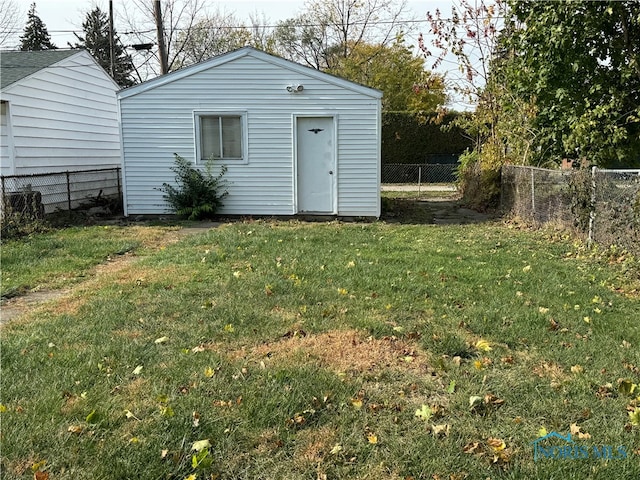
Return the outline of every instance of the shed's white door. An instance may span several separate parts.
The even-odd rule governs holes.
[[[296,117],[297,193],[298,213],[334,213],[334,192],[336,165],[335,158],[334,117]]]

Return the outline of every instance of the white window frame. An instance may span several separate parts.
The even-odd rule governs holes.
[[[247,123],[247,111],[230,111],[208,110],[206,111],[194,111],[195,152],[195,163],[201,165],[208,159],[202,159],[201,144],[201,117],[240,117],[241,139],[241,157],[223,158],[216,158],[215,161],[226,164],[248,164],[248,146]]]

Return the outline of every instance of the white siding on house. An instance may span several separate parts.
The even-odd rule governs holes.
[[[380,100],[377,92],[351,84],[356,88],[345,88],[345,81],[297,66],[287,68],[288,63],[249,48],[249,53],[229,61],[171,81],[171,75],[163,83],[147,88],[143,85],[121,92],[120,104],[127,214],[162,214],[169,210],[159,189],[164,182],[173,183],[175,175],[171,170],[174,152],[194,162],[195,152],[194,111],[228,112],[247,112],[248,158],[246,163],[226,161],[229,196],[225,198],[221,214],[290,215],[296,213],[294,171],[294,115],[335,116],[337,123],[337,195],[338,215],[353,216],[379,216]],[[304,85],[304,91],[297,93],[287,93],[286,86]]]
[[[116,92],[118,87],[96,63],[87,52],[80,52],[46,68],[9,86],[2,91],[2,99],[9,102],[15,167],[14,175],[115,167],[120,166],[121,157]],[[6,139],[2,137],[3,167]]]
[[[11,146],[11,137],[9,131],[9,118],[8,103],[3,100],[0,104],[0,174],[4,176],[13,174],[13,167],[12,169],[13,162],[11,156],[12,147]]]

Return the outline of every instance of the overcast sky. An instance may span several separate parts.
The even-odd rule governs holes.
[[[60,48],[67,48],[67,43],[76,41],[72,31],[81,32],[81,25],[87,12],[91,10],[97,5],[106,12],[108,8],[108,0],[36,0],[36,12],[46,26],[54,43]],[[292,17],[301,12],[305,4],[304,0],[228,0],[224,1],[208,1],[208,8],[214,10],[218,8],[222,11],[235,14],[240,21],[248,21],[250,13],[257,13],[274,23],[280,20]],[[444,12],[450,12],[451,0],[408,0],[409,14],[420,20],[425,20],[427,11],[439,8]],[[115,25],[118,33],[126,31],[126,27],[118,17],[118,13],[130,3],[125,0],[114,0],[113,5],[116,12]],[[26,22],[30,0],[16,0],[22,10],[22,18],[17,29],[21,32]],[[427,27],[425,23],[417,25],[417,30],[423,30],[426,34]],[[415,43],[415,37],[411,40]],[[152,0],[147,0],[151,4]]]
[[[87,13],[97,6],[108,13],[108,0],[15,0],[22,12],[13,43],[4,44],[3,48],[18,48],[19,39],[27,19],[27,12],[32,1],[36,2],[36,13],[45,24],[54,44],[59,48],[68,48],[68,44],[77,42],[73,32],[82,33],[82,23]],[[237,19],[249,25],[250,14],[257,14],[258,18],[263,18],[272,26],[279,21],[296,16],[304,10],[305,0],[226,0],[222,1],[204,0],[209,11],[218,9],[223,12],[234,14]],[[428,42],[428,25],[426,21],[426,13],[438,9],[446,16],[450,15],[453,0],[407,0],[408,9],[405,19],[410,18],[421,22],[413,23],[414,31],[406,37],[406,45],[416,48],[414,53],[418,54],[417,39],[419,33],[424,33]],[[130,13],[132,2],[127,0],[113,0],[115,14],[114,19],[115,27],[123,44],[139,43],[139,39],[123,34],[130,28],[121,14],[126,8]],[[436,71],[445,75],[450,79],[460,76],[454,57],[443,63]],[[471,106],[454,101],[456,109],[467,109]],[[155,41],[155,33],[151,32],[146,35],[148,41]],[[428,60],[425,65],[428,70],[431,66]],[[152,6],[152,0],[145,0]]]

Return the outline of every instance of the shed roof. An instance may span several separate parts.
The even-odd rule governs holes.
[[[4,88],[43,69],[63,60],[82,51],[83,50],[55,50],[29,51],[7,51],[0,53],[0,88]]]
[[[246,56],[252,56],[279,66],[283,68],[323,80],[363,94],[375,98],[382,98],[383,95],[381,91],[326,73],[262,51],[251,47],[244,47],[237,50],[213,57],[207,60],[155,78],[142,83],[122,90],[118,94],[118,98],[123,99],[141,93],[180,79]]]

